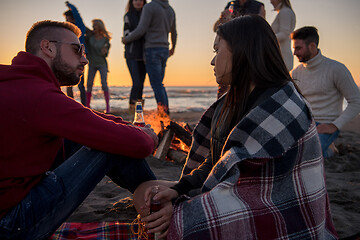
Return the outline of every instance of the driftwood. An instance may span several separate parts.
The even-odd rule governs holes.
[[[181,126],[175,122],[174,121],[170,121],[170,125],[167,127],[172,130],[178,138],[188,146],[190,147],[191,145],[192,140],[191,133],[186,130]]]
[[[184,152],[180,150],[175,150],[170,148],[167,154],[167,155],[170,159],[175,161],[179,163],[184,163],[186,159],[187,154]]]
[[[154,156],[159,159],[161,160],[165,160],[166,157],[170,147],[172,141],[174,136],[174,131],[173,131],[170,129],[169,129],[165,131],[161,141],[159,144]]]

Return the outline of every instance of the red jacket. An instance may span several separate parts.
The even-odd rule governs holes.
[[[19,52],[10,65],[0,65],[0,220],[9,209],[19,203],[27,194],[42,178],[45,172],[50,169],[57,153],[62,146],[63,139],[65,138],[97,150],[137,158],[143,158],[151,154],[155,144],[149,135],[118,117],[102,114],[85,107],[79,103],[63,94],[59,84],[53,73],[45,61],[29,53]]]

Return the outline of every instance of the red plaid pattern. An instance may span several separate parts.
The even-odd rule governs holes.
[[[132,225],[134,229],[134,233],[138,231],[138,224],[125,223],[115,222],[95,222],[91,223],[63,223],[58,229],[50,238],[52,240],[57,240],[80,239],[85,239],[89,240],[91,239],[114,240],[146,240],[144,239],[154,240],[153,235],[148,238],[140,237],[132,232],[131,227]]]

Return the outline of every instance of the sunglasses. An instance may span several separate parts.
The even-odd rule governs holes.
[[[85,48],[84,44],[74,43],[70,43],[58,41],[48,41],[51,42],[62,44],[65,44],[74,46],[77,48],[74,48],[75,53],[80,57],[86,56],[85,55]]]

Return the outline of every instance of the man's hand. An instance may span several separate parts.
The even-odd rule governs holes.
[[[122,43],[124,44],[128,43],[125,41],[125,37],[122,37]]]
[[[317,126],[317,130],[319,134],[331,134],[338,130],[338,129],[334,124],[330,123],[331,124],[323,123],[325,124],[320,124]]]
[[[154,143],[154,148],[155,150],[158,145],[158,137],[157,135],[151,127],[151,126],[152,125],[148,124],[144,127],[138,127],[146,133],[153,139]]]
[[[175,49],[173,48],[172,47],[169,51],[169,57],[171,57],[174,53]]]

